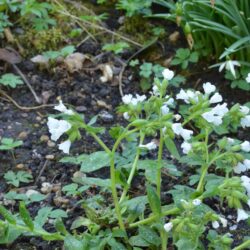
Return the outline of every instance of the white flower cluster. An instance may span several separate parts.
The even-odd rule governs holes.
[[[214,124],[216,126],[221,125],[223,121],[222,120],[222,119],[227,112],[229,111],[226,103],[225,103],[221,105],[219,104],[217,105],[209,111],[202,114],[202,117],[207,121],[210,123]]]
[[[70,130],[72,126],[71,125],[70,123],[64,120],[60,120],[50,117],[48,119],[47,125],[49,129],[49,131],[51,135],[51,140],[56,141],[66,132]],[[59,105],[55,106],[54,109],[59,111],[65,114],[69,115],[73,115],[74,113],[73,111],[66,108],[62,101],[59,101]],[[66,140],[58,145],[60,150],[62,150],[64,153],[69,154],[69,150],[71,145],[71,141],[70,140]]]
[[[250,109],[246,106],[241,106],[240,108],[240,112],[244,115],[243,119],[242,117],[240,121],[241,125],[243,128],[250,127],[250,113],[249,115]]]
[[[142,101],[146,100],[146,96],[144,95],[140,95],[136,94],[136,97],[133,97],[132,94],[126,94],[128,95],[124,95],[122,98],[123,103],[128,105],[130,104],[134,106],[135,106],[139,103],[144,102]]]
[[[191,101],[196,102],[198,102],[198,97],[201,93],[199,91],[195,91],[195,92],[191,90],[184,91],[182,88],[179,93],[179,94],[176,95],[176,99],[183,100],[185,103],[190,104]]]
[[[182,137],[184,140],[184,141],[181,145],[181,147],[183,151],[184,154],[188,154],[189,152],[192,148],[192,144],[187,141],[191,139],[191,134],[192,136],[193,132],[192,130],[185,129],[183,128],[181,123],[173,123],[172,125],[172,129],[175,134]]]

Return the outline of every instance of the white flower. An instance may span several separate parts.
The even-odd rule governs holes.
[[[129,112],[127,112],[123,113],[123,115],[124,119],[129,120],[130,118],[129,114],[127,113]]]
[[[250,83],[250,74],[249,72],[245,80],[248,82],[246,83]]]
[[[203,84],[203,88],[205,93],[209,95],[210,94],[216,90],[216,89],[215,85],[213,85],[209,82],[207,82]]]
[[[132,100],[133,96],[130,94],[126,94],[128,95],[124,95],[122,98],[123,103],[126,104],[130,104]]]
[[[138,102],[144,102],[142,101],[146,100],[146,96],[145,95],[141,95],[141,96],[137,94],[136,93],[136,98]]]
[[[245,128],[246,127],[250,127],[250,115],[248,115],[243,118],[241,118],[240,122],[242,127]]]
[[[189,97],[186,92],[182,89],[181,89],[179,93],[179,94],[176,95],[176,99],[184,100],[185,103],[189,104],[190,102],[189,101]]]
[[[140,144],[139,147],[141,148],[145,148],[149,150],[153,150],[157,148],[157,146],[155,142],[153,141],[152,141],[149,143],[144,145]]]
[[[237,218],[237,222],[239,222],[239,221],[248,219],[249,215],[247,214],[245,210],[241,209],[238,209],[237,212],[238,213]]]
[[[188,154],[192,148],[192,144],[189,143],[185,141],[181,144],[181,147],[183,151],[184,154]]]
[[[222,101],[223,100],[221,95],[219,93],[215,93],[210,99],[210,101],[209,99],[210,104],[218,103]]]
[[[167,69],[164,69],[162,73],[163,77],[167,80],[171,80],[174,76],[174,72],[166,68]]]
[[[250,160],[249,159],[245,159],[243,162],[243,163],[246,167],[247,170],[250,170]]]
[[[240,112],[244,114],[245,115],[247,115],[249,113],[250,109],[246,106],[240,106]]]
[[[54,118],[50,117],[49,116],[47,124],[49,129],[49,131],[51,134],[51,140],[57,141],[60,137],[60,136],[66,132],[71,128],[71,124],[68,122],[64,120],[58,120]]]
[[[171,231],[173,227],[173,223],[171,222],[167,223],[164,225],[164,228],[166,232],[170,232]]]
[[[182,125],[180,124],[182,123],[173,123],[172,125],[172,129],[175,134],[178,135],[182,136],[182,138],[186,141],[190,139],[192,134],[193,134],[193,131],[191,130],[183,129]]]
[[[60,99],[59,101],[59,105],[55,106],[54,109],[63,113],[64,113],[68,115],[71,115],[75,113],[73,111],[66,108],[66,107]]]
[[[226,70],[230,71],[234,77],[235,79],[236,77],[236,73],[234,67],[237,66],[241,66],[239,62],[238,61],[228,60],[225,62],[220,64],[219,71],[220,73],[225,67],[226,69]]]
[[[228,222],[227,219],[223,218],[224,217],[219,217],[221,223],[223,227],[227,227]]]
[[[168,99],[166,102],[163,103],[169,106],[175,105],[174,104],[174,99],[168,95],[166,95],[165,98]]]
[[[202,114],[202,117],[210,123],[212,123],[216,126],[222,124],[222,119],[224,115],[228,112],[227,104],[225,103],[221,105],[219,104],[216,106],[211,110]]]
[[[168,114],[170,110],[167,105],[163,105],[161,108],[161,112],[163,116],[164,115]]]
[[[157,86],[155,84],[152,89],[153,91],[153,95],[158,96],[160,96],[160,92]]]
[[[195,199],[192,201],[193,205],[198,206],[203,202],[199,199]]]
[[[213,221],[212,223],[212,227],[215,229],[219,228],[219,224],[218,221]]]
[[[245,165],[239,162],[234,168],[234,172],[237,174],[239,174],[246,171],[247,170]]]
[[[63,151],[65,154],[69,154],[69,150],[71,145],[71,141],[69,140],[67,140],[59,144],[59,149]]]
[[[250,178],[244,175],[242,177],[241,175],[242,186],[246,189],[248,197],[250,197]]]
[[[241,148],[242,151],[246,152],[250,152],[250,142],[248,141],[244,141],[244,142],[240,144]]]

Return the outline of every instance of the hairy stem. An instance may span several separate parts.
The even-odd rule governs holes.
[[[232,249],[234,250],[238,250],[245,249],[250,246],[250,240],[248,240],[244,242],[238,246]]]
[[[160,140],[159,144],[158,157],[157,161],[158,161],[157,178],[156,182],[157,188],[157,194],[160,199],[161,195],[161,174],[162,160],[163,146],[164,138],[163,133],[161,128],[160,133]]]
[[[136,154],[131,170],[127,181],[127,185],[124,189],[121,197],[119,203],[122,203],[122,200],[123,202],[129,189],[137,167],[138,162],[141,151],[140,147],[138,147],[137,150]],[[145,136],[145,134],[141,133],[140,132],[140,136],[139,145],[143,143]]]
[[[151,223],[158,219],[159,219],[159,215],[153,215],[145,219],[130,224],[129,227],[130,228],[138,227],[138,226]],[[161,217],[167,216],[168,215],[177,214],[180,210],[177,208],[173,208],[162,212],[160,216]]]

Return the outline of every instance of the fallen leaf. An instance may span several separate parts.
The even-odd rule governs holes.
[[[69,72],[72,73],[76,71],[78,71],[82,69],[83,65],[83,63],[86,58],[82,53],[78,53],[78,52],[67,56],[64,60],[64,62]]]
[[[17,64],[21,62],[22,60],[22,59],[18,52],[11,48],[3,48],[1,49],[0,47],[0,60],[2,60],[8,63],[13,64]]]

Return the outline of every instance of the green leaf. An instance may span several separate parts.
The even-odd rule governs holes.
[[[84,245],[84,243],[77,239],[73,236],[71,235],[67,235],[64,240],[64,246],[65,250],[82,250],[86,249]]]
[[[109,165],[110,161],[110,157],[109,156],[106,152],[102,151],[97,151],[99,152],[95,152],[87,156],[81,163],[81,171],[85,172],[86,173],[92,172],[102,168]]]
[[[140,226],[139,229],[139,235],[146,241],[152,245],[157,246],[159,246],[161,244],[161,240],[157,233],[152,229],[148,227],[144,226]]]
[[[90,178],[92,177],[75,177],[77,178],[73,178],[73,181],[80,184],[85,185],[93,186],[97,186],[109,188],[111,187],[111,183],[110,179]]]
[[[159,198],[155,190],[152,186],[148,185],[147,188],[147,195],[150,206],[151,209],[154,214],[160,216],[161,212],[161,203]]]
[[[67,212],[63,211],[65,210],[60,209],[56,209],[51,212],[50,213],[49,217],[52,218],[56,219],[61,218],[66,218],[68,217]]]
[[[38,213],[36,217],[35,217],[34,221],[37,226],[42,227],[46,222],[49,217],[50,213],[51,212],[53,208],[51,207],[45,207],[41,208],[38,212]]]
[[[178,160],[180,160],[180,156],[175,144],[173,140],[172,140],[169,136],[165,138],[165,145],[171,154]]]
[[[198,62],[199,56],[198,52],[192,52],[189,59],[190,62],[194,63]]]
[[[146,247],[150,246],[150,244],[139,235],[135,236],[133,236],[129,239],[129,243],[133,246]]]
[[[117,241],[113,238],[112,238],[108,241],[108,245],[111,246],[111,250],[127,250],[127,248],[121,243]]]
[[[5,219],[11,224],[16,224],[16,220],[15,216],[13,216],[7,209],[6,210],[4,206],[0,205],[0,213],[4,218]]]
[[[22,219],[28,228],[29,227],[33,232],[34,226],[33,221],[28,210],[27,209],[24,202],[22,200],[19,205],[19,212]]]
[[[23,144],[23,142],[21,141],[15,141],[11,138],[2,138],[0,148],[0,150],[10,150]]]
[[[57,218],[55,222],[55,226],[56,230],[64,235],[67,235],[68,233],[61,218]]]

